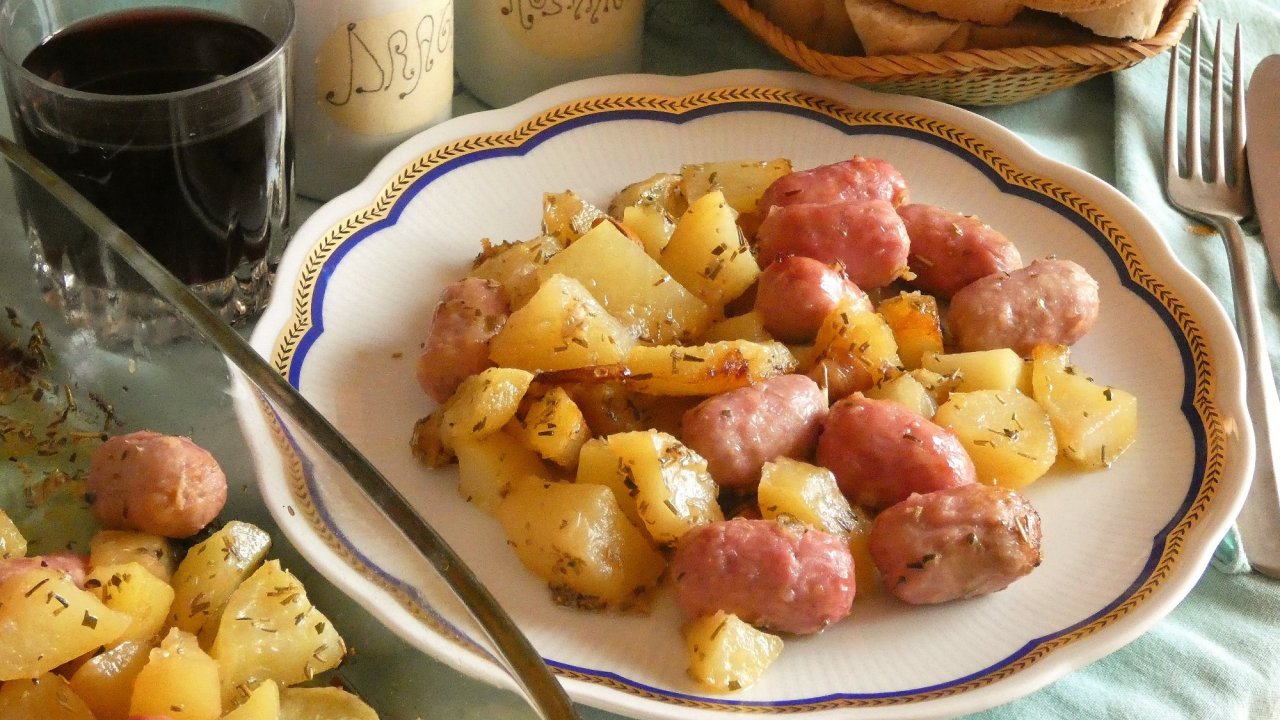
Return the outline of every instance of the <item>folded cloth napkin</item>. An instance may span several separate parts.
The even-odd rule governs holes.
[[[1226,307],[1231,308],[1230,275],[1222,243],[1200,224],[1170,207],[1163,194],[1163,111],[1169,62],[1145,62],[1116,76],[1116,186],[1145,210],[1171,244],[1180,260],[1212,289]],[[1244,67],[1246,78],[1262,57],[1280,52],[1280,5],[1273,0],[1203,0],[1200,10],[1202,22],[1202,48],[1212,48],[1217,21],[1221,20],[1227,37],[1237,22],[1244,28]],[[1264,304],[1264,319],[1274,368],[1280,352],[1280,291],[1271,279],[1263,246],[1256,238],[1257,226],[1246,224],[1245,231],[1256,236],[1248,244],[1255,285]],[[1226,572],[1248,572],[1247,548],[1242,548],[1234,528],[1221,544],[1215,556],[1215,566]],[[1251,132],[1275,132],[1278,128],[1251,128]]]

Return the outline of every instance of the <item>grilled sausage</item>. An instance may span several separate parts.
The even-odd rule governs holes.
[[[79,587],[83,588],[88,570],[88,557],[69,551],[61,551],[45,555],[13,558],[0,561],[0,584],[9,578],[35,569],[46,568],[54,570],[68,577]]]
[[[764,269],[760,275],[756,288],[754,310],[760,314],[764,327],[774,338],[787,343],[803,343],[812,341],[826,316],[834,309],[842,298],[849,296],[866,299],[866,294],[846,276],[842,267],[829,265],[808,257],[790,256],[781,258]]]
[[[897,206],[906,202],[909,193],[905,180],[899,171],[884,160],[856,156],[848,160],[790,173],[774,181],[757,200],[757,211],[764,217],[772,207],[799,204],[827,204],[858,200],[881,199]]]
[[[911,604],[928,604],[973,597],[997,591],[1031,572],[1041,561],[1041,531],[1039,515],[1026,498],[1012,489],[976,484],[914,495],[880,513],[873,522],[868,547],[887,588],[897,597]]]
[[[170,436],[148,431],[140,431],[110,438],[91,457],[86,489],[92,512],[104,528],[136,530],[172,538],[184,538],[195,534],[215,518],[225,504],[227,496],[227,479],[212,455],[186,437]]]
[[[1001,233],[982,222],[979,218],[965,215],[934,206],[909,203],[898,208],[898,213],[903,220],[910,240],[909,267],[915,275],[913,284],[925,291],[945,299],[972,282],[993,273],[1012,271],[1024,265],[1015,245]]]
[[[511,309],[499,283],[481,278],[465,278],[446,287],[435,310],[426,343],[417,363],[417,379],[424,392],[439,403],[447,401],[464,379],[494,365],[489,358],[489,342],[505,323]]]
[[[708,398],[684,413],[681,425],[681,441],[705,458],[711,475],[721,487],[751,491],[758,484],[763,464],[782,456],[806,460],[812,455],[827,407],[826,397],[816,382],[804,375],[781,375],[755,385],[741,388]]]
[[[1100,305],[1098,284],[1083,267],[1072,261],[1052,258],[1034,261],[1024,268],[981,278],[962,289],[953,296],[946,316],[948,328],[958,347],[965,352],[1009,347],[1025,357],[1039,344],[1070,345],[1080,339],[1097,321]]]
[[[797,525],[784,525],[772,520],[738,518],[699,526],[684,533],[677,545],[671,566],[679,607],[692,618],[722,610],[734,614],[751,624],[781,632],[810,635],[849,615],[856,588],[853,560],[847,543],[833,534]]]
[[[826,264],[842,264],[850,280],[863,290],[884,287],[907,272],[910,241],[904,223],[890,203],[879,199],[823,204],[798,204],[772,208],[762,222],[756,236],[758,259],[762,268],[790,255],[810,257]]]
[[[816,452],[817,463],[831,470],[835,475],[841,490],[852,503],[874,510],[882,509],[905,499],[913,493],[922,493],[976,482],[976,471],[971,459],[953,432],[892,401],[867,398],[860,393],[854,393],[832,405],[823,424]]]

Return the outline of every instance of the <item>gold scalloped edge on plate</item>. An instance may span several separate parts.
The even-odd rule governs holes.
[[[989,686],[1034,665],[1054,651],[1089,636],[1123,618],[1151,597],[1176,566],[1189,533],[1200,523],[1216,494],[1226,465],[1228,432],[1216,402],[1216,376],[1211,349],[1194,315],[1168,286],[1147,270],[1141,254],[1114,218],[1064,185],[1022,170],[977,136],[941,120],[913,112],[852,108],[836,100],[793,89],[762,86],[740,86],[704,90],[681,96],[634,94],[604,95],[565,103],[528,119],[511,130],[470,136],[433,148],[402,169],[371,204],[337,223],[309,250],[294,286],[291,320],[279,335],[270,358],[276,370],[287,377],[299,342],[311,328],[309,308],[321,269],[338,248],[363,228],[387,217],[402,193],[427,172],[461,156],[480,151],[517,148],[547,129],[594,114],[618,111],[656,111],[678,115],[726,103],[764,103],[799,108],[831,118],[848,127],[866,126],[905,129],[926,134],[971,154],[1008,183],[1043,196],[1071,210],[1098,231],[1116,251],[1130,279],[1169,312],[1187,342],[1195,376],[1192,403],[1204,427],[1206,453],[1201,488],[1177,523],[1168,531],[1162,552],[1142,584],[1117,606],[1083,626],[1044,641],[1014,661],[965,682],[909,695],[843,698],[785,705],[718,702],[669,695],[604,677],[555,666],[557,675],[680,707],[750,714],[788,714],[849,707],[882,707],[942,699]],[[348,562],[358,562],[325,525],[314,505],[299,462],[290,464],[289,488],[305,520],[333,551]],[[406,593],[372,572],[362,571],[364,578],[398,598],[411,615],[443,631]],[[275,439],[283,452],[293,453],[282,433]]]

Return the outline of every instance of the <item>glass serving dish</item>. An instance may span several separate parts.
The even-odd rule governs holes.
[[[331,619],[354,652],[341,667],[316,681],[343,685],[366,700],[384,718],[571,718],[580,716],[516,628],[433,532],[384,491],[377,473],[227,325],[92,206],[7,138],[0,138],[0,310],[0,438],[5,444],[0,470],[0,504],[31,540],[31,554],[67,548],[84,551],[96,524],[80,491],[92,449],[103,436],[143,429],[188,436],[215,456],[228,476],[229,499],[215,526],[236,518],[268,530],[275,540],[270,554],[301,579],[312,602]],[[405,540],[419,547],[487,626],[494,628],[492,652],[510,662],[517,691],[504,691],[466,677],[408,646],[316,572],[285,540],[259,496],[250,454],[232,404],[234,393],[255,392],[265,412],[289,440],[299,459],[324,474],[325,481],[359,485],[404,528]],[[102,281],[92,305],[65,302],[58,286],[42,270],[29,218],[36,214],[57,219],[60,239],[99,259]]]

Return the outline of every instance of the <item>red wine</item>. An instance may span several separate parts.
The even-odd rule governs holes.
[[[187,110],[193,101],[174,101],[174,110],[157,112],[154,117],[91,112],[67,102],[65,112],[43,112],[36,100],[18,108],[16,128],[20,143],[77,189],[181,279],[190,284],[220,280],[247,261],[263,260],[274,236],[286,225],[291,159],[284,131],[284,97],[259,97],[229,89],[219,100],[229,118],[208,119],[208,110]],[[193,10],[163,8],[112,13],[69,26],[46,40],[26,57],[22,65],[33,74],[65,88],[103,95],[132,96],[171,93],[200,87],[247,69],[268,55],[276,44],[264,34],[229,18]]]

